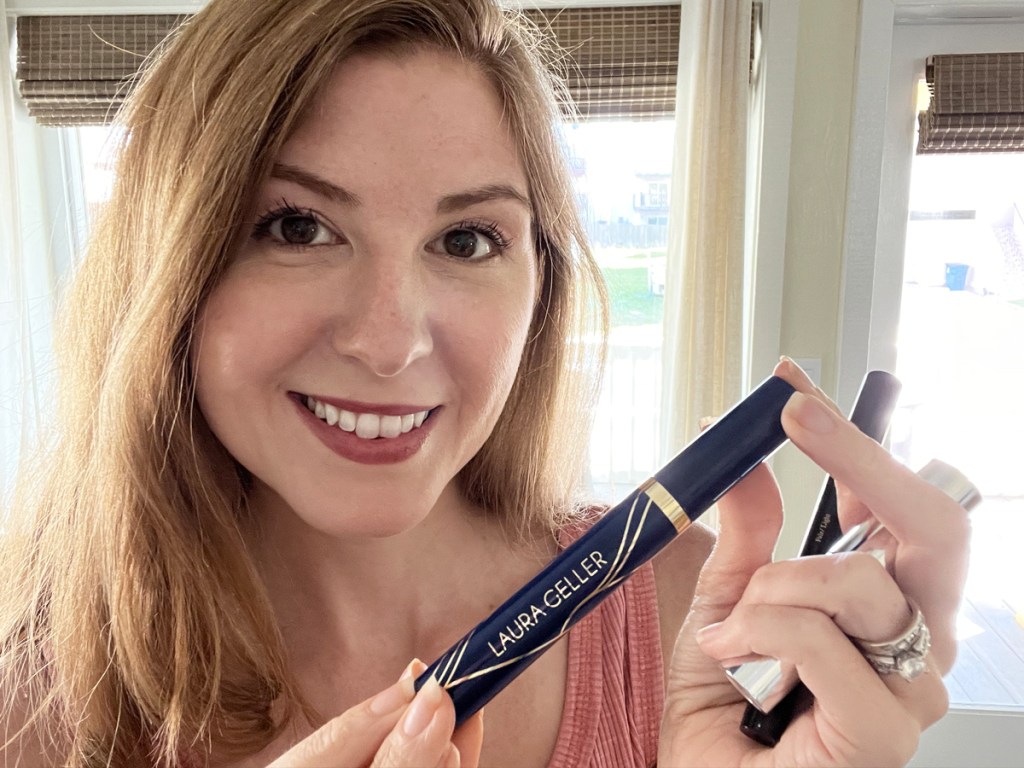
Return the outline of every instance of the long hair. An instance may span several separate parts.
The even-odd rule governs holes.
[[[480,67],[500,97],[530,185],[541,293],[515,383],[492,435],[459,475],[465,495],[517,533],[553,530],[572,510],[596,379],[585,375],[601,357],[606,305],[600,273],[588,249],[558,138],[561,97],[541,35],[488,0],[311,0],[255,3],[215,0],[173,34],[140,80],[122,116],[116,182],[70,292],[59,338],[59,406],[55,438],[33,463],[37,483],[26,481],[19,490],[0,560],[0,670],[35,706],[37,724],[53,724],[53,737],[72,765],[147,763],[174,766],[188,753],[247,753],[262,749],[301,708],[269,601],[242,539],[240,521],[246,513],[247,475],[212,435],[195,403],[189,348],[198,310],[248,232],[257,190],[282,146],[339,62],[358,51],[397,54],[425,46],[450,52]]]

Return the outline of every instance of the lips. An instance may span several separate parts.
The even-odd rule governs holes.
[[[425,408],[421,406],[388,405],[383,406],[325,399],[298,393],[291,394],[301,417],[321,442],[338,455],[358,463],[369,464],[386,464],[404,461],[419,451],[432,430],[441,407]]]

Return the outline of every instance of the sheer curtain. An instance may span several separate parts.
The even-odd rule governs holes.
[[[56,409],[46,394],[52,384],[52,326],[59,279],[70,252],[65,201],[54,199],[53,189],[64,189],[61,179],[49,180],[47,170],[61,170],[61,137],[52,129],[40,129],[32,123],[14,92],[10,46],[11,40],[5,0],[0,0],[0,181],[0,521],[9,502],[18,461],[35,439],[44,411]]]
[[[662,450],[667,460],[696,434],[700,417],[718,415],[741,395],[743,359],[742,348],[744,290],[744,217],[752,0],[705,0],[701,2],[683,2],[680,29],[680,61],[676,105],[676,130],[666,283]]]

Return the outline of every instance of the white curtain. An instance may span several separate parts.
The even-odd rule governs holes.
[[[52,408],[47,394],[53,382],[51,339],[58,280],[67,248],[66,214],[61,215],[62,201],[54,201],[50,189],[62,189],[61,181],[48,185],[47,170],[60,169],[60,138],[52,128],[47,132],[33,125],[16,95],[11,63],[11,38],[5,0],[0,0],[0,195],[0,522],[9,502],[17,466],[38,433],[44,409]]]
[[[682,0],[680,31],[680,62],[676,106],[676,129],[666,281],[662,451],[666,460],[697,434],[700,417],[718,415],[741,395],[743,358],[742,349],[744,287],[744,223],[750,45],[751,0]]]

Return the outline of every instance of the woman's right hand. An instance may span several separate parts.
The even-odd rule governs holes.
[[[455,710],[450,698],[432,678],[418,692],[414,691],[414,678],[427,668],[420,661],[413,661],[394,685],[332,719],[272,763],[268,768],[317,768],[324,766],[343,768],[395,768],[413,766],[428,768],[475,768],[478,764],[483,734],[482,712],[475,715],[455,731]]]

